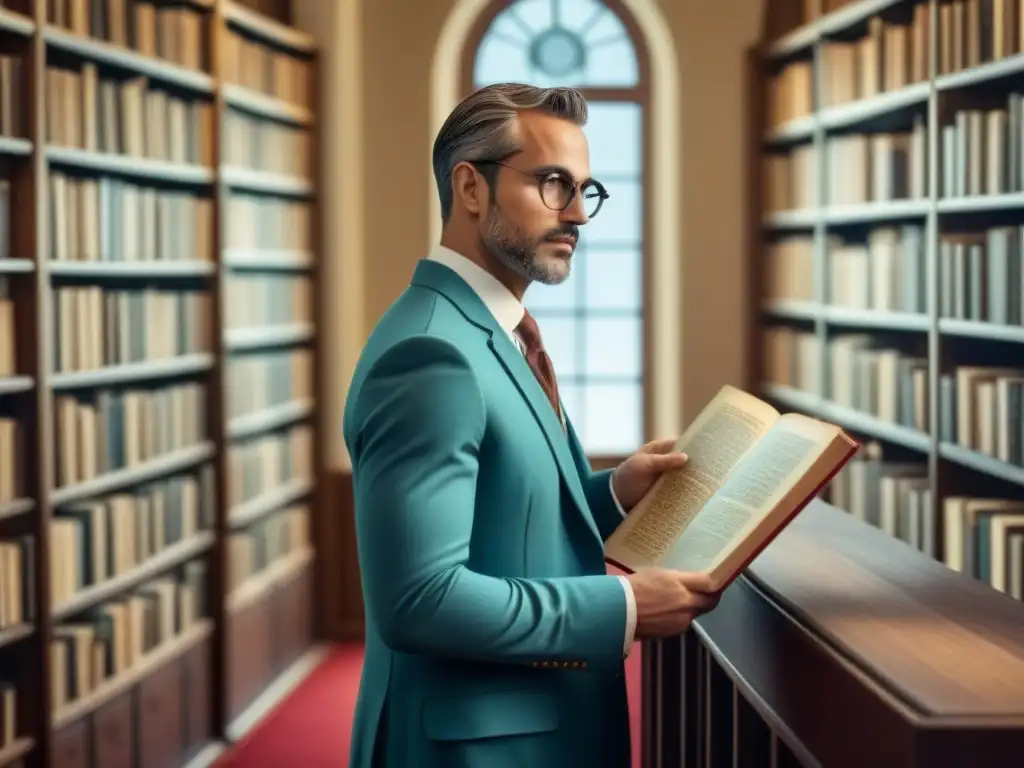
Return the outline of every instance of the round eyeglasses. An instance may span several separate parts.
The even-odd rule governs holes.
[[[584,212],[588,219],[594,218],[602,208],[603,204],[610,196],[604,186],[596,179],[589,179],[578,183],[562,171],[546,169],[536,170],[523,170],[499,161],[474,161],[473,165],[497,165],[534,178],[542,201],[549,209],[556,211],[565,211],[579,195],[582,201]]]

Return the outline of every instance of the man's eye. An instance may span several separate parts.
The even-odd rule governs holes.
[[[551,175],[544,178],[544,185],[556,186],[563,187],[568,185],[565,179],[557,175]]]

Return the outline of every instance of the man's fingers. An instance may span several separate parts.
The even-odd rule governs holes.
[[[675,451],[675,447],[676,439],[672,438],[666,438],[649,442],[643,447],[642,451],[651,454],[666,454]]]
[[[686,454],[677,452],[652,455],[650,460],[653,465],[655,470],[662,472],[672,469],[680,468],[686,464],[688,458]]]

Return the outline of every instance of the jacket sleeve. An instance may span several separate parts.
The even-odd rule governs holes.
[[[621,665],[626,616],[625,592],[615,577],[604,575],[536,579],[492,577],[475,572],[467,566],[475,509],[479,450],[485,429],[485,404],[474,373],[458,349],[443,339],[421,334],[396,344],[375,361],[359,388],[347,434],[354,472],[357,539],[367,612],[387,645],[396,650],[491,662],[582,661],[591,666]]]
[[[622,509],[614,494],[611,484],[613,469],[593,471],[590,462],[570,420],[567,420],[569,442],[588,504],[602,539],[606,541],[623,520],[626,510]]]

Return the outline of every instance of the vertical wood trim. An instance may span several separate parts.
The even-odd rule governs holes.
[[[35,245],[25,253],[35,253],[35,308],[32,331],[36,343],[20,345],[22,349],[32,349],[35,405],[33,437],[36,466],[33,472],[37,505],[34,528],[35,541],[36,627],[35,639],[38,688],[36,692],[39,707],[35,756],[39,765],[51,765],[51,735],[53,719],[52,670],[49,661],[49,646],[53,626],[50,593],[50,545],[51,495],[53,484],[54,432],[49,374],[52,334],[51,291],[48,261],[50,255],[48,223],[46,140],[46,49],[43,34],[45,28],[47,2],[37,0],[32,4],[36,27],[30,46],[29,129],[33,146],[30,175],[31,196],[18,194],[20,200],[33,200],[33,206],[15,214],[27,216],[34,226],[25,228],[26,236],[30,231]]]

